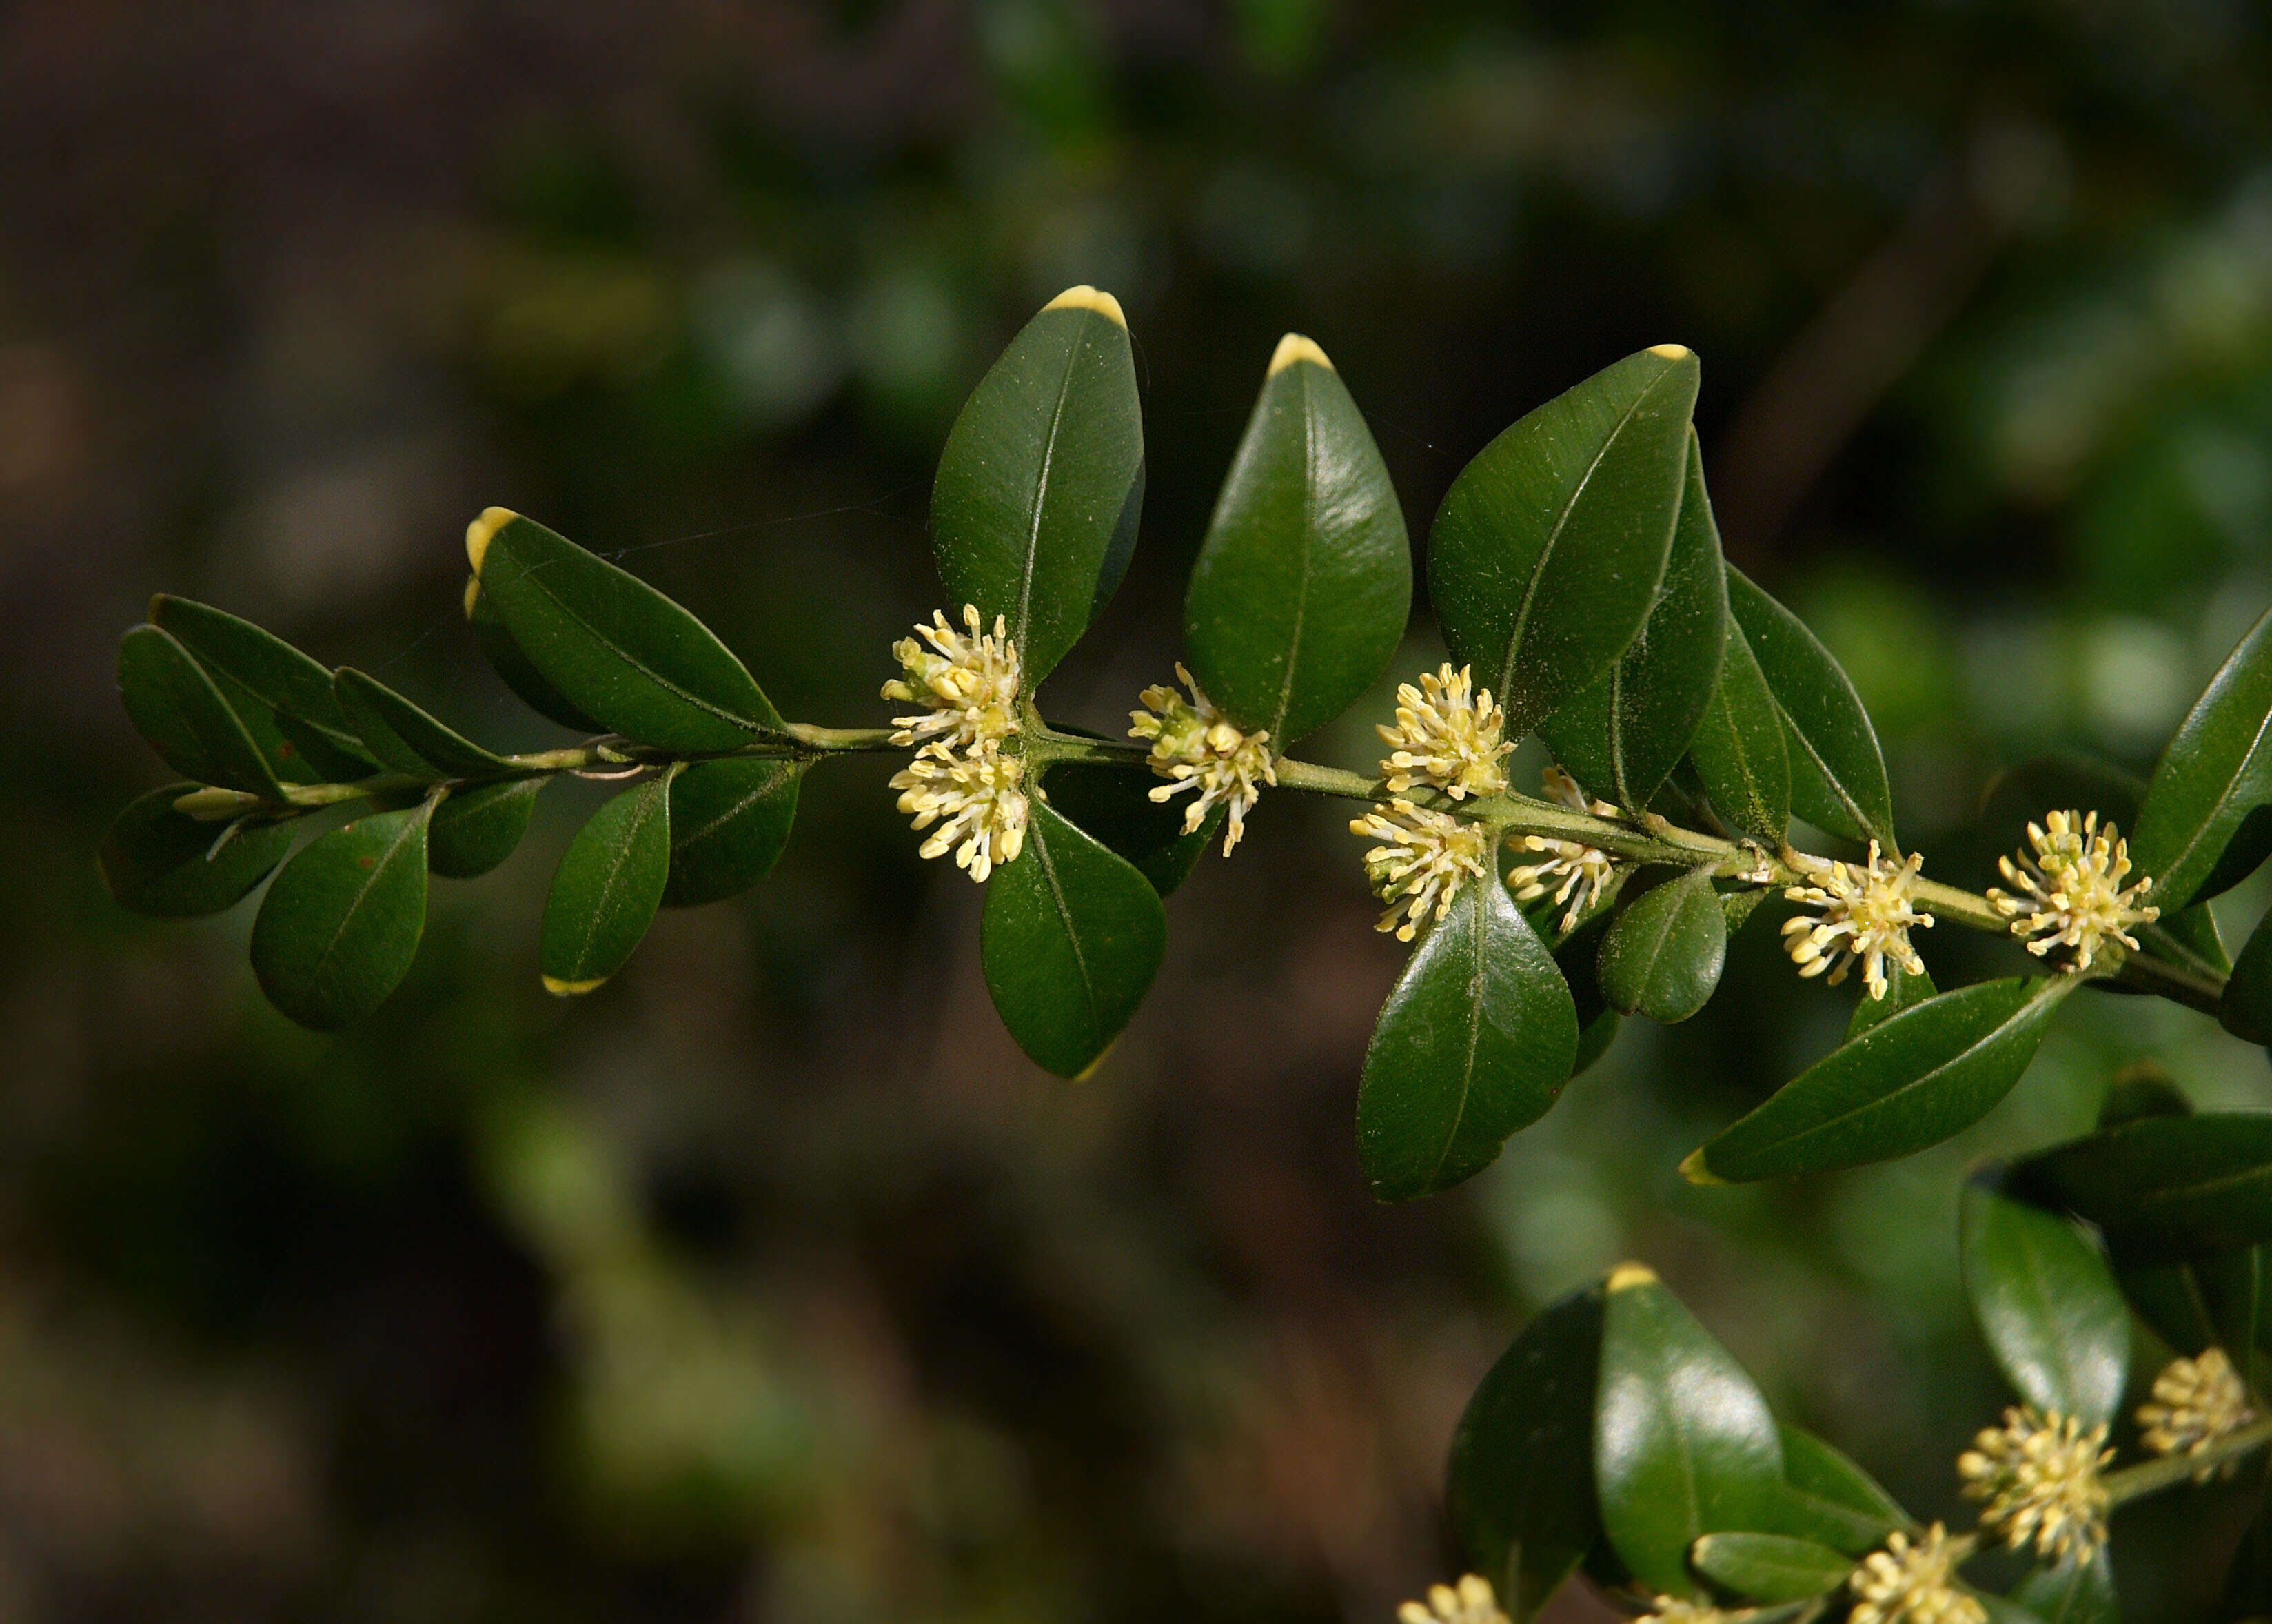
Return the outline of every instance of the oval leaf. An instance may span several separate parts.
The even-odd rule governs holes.
[[[1774,1530],[1803,1538],[1857,1558],[1881,1544],[1888,1531],[1911,1526],[1911,1519],[1894,1499],[1857,1465],[1834,1447],[1802,1429],[1785,1425],[1779,1427],[1787,1489],[1772,1524]]]
[[[1280,344],[1217,504],[1192,576],[1185,615],[1190,665],[1209,697],[1244,730],[1266,730],[1282,749],[1342,714],[1379,679],[1401,640],[1409,614],[1412,581],[1410,550],[1401,505],[1364,419],[1324,354],[1309,340],[1289,333]]]
[[[1500,884],[1464,887],[1446,916],[1428,929],[1381,1012],[1364,1063],[1356,1129],[1360,1154],[1376,1199],[1398,1201],[1435,1193],[1463,1181],[1495,1159],[1506,1136],[1545,1113],[1571,1073],[1580,1031],[1573,999],[1554,960]]]
[[[2232,968],[2218,1003],[2217,1017],[2225,1029],[2252,1044],[2272,1044],[2272,916],[2258,924]]]
[[[1961,1222],[1961,1250],[1966,1289],[1991,1351],[2008,1381],[2027,1403],[2096,1426],[2112,1419],[2120,1401],[2128,1363],[2130,1324],[2122,1295],[2099,1248],[2066,1216],[2015,1199],[2003,1191],[1999,1175],[1992,1172],[1971,1179],[1963,1194]]]
[[[1140,1007],[1165,953],[1165,917],[1156,891],[1134,867],[1039,802],[1032,804],[1023,850],[988,882],[981,935],[983,969],[997,1010],[1017,1043],[1036,1063],[1060,1076],[1079,1078],[1097,1063]]]
[[[615,797],[602,805],[576,834],[561,860],[549,894],[539,939],[543,986],[557,996],[582,996],[598,988],[627,962],[642,939],[661,904],[668,877],[670,854],[670,792],[675,767]]]
[[[2200,893],[2246,818],[2272,799],[2272,611],[2250,629],[2210,682],[2165,749],[2150,781],[2129,846],[2135,872],[2154,881],[2149,898],[2168,915],[2183,907]]]
[[[2088,1564],[2068,1564],[2052,1568],[2037,1568],[2027,1574],[2011,1593],[2011,1599],[2043,1624],[2119,1624],[2122,1615],[2108,1552],[2102,1546]]]
[[[1595,1432],[1595,1471],[1603,1527],[1626,1569],[1655,1593],[1701,1598],[1686,1560],[1697,1539],[1708,1533],[1760,1529],[1772,1515],[1784,1489],[1781,1444],[1775,1424],[1750,1375],[1645,1267],[1627,1263],[1609,1276]]]
[[[595,735],[607,730],[572,703],[534,666],[481,587],[477,577],[468,577],[463,598],[464,612],[484,656],[511,692],[540,714],[572,730]]]
[[[1629,810],[1644,811],[1694,738],[1717,685],[1727,636],[1727,595],[1720,543],[1704,484],[1700,450],[1691,429],[1686,476],[1666,571],[1657,600],[1639,635],[1605,675],[1555,713],[1539,730],[1561,765]]]
[[[120,641],[118,680],[122,700],[135,728],[170,767],[199,783],[234,789],[281,803],[288,798],[277,774],[212,678],[170,633],[146,624],[129,631]]]
[[[671,785],[669,867],[662,903],[666,906],[694,906],[734,896],[754,887],[770,872],[785,846],[795,819],[804,764],[796,760],[759,758],[730,758],[692,764],[677,774]]]
[[[453,731],[415,704],[362,671],[346,668],[335,674],[335,692],[355,733],[378,760],[394,771],[418,776],[489,777],[513,773],[512,764]]]
[[[2205,1112],[2189,1116],[2157,1115],[2136,1119],[2027,1157],[2014,1166],[2014,1186],[2031,1198],[2063,1207],[2102,1229],[2114,1254],[2126,1264],[2172,1261],[2240,1250],[2272,1239],[2272,1113]]]
[[[1595,1406],[1603,1332],[1603,1290],[1597,1283],[1564,1297],[1535,1317],[1487,1373],[1464,1410],[1453,1441],[1447,1472],[1446,1509],[1469,1570],[1489,1577],[1514,1624],[1522,1624],[1545,1605],[1601,1535],[1593,1483]]]
[[[1886,996],[1881,999],[1865,997],[1859,999],[1849,1024],[1847,1037],[1850,1042],[1892,1016],[1938,995],[1938,991],[1928,971],[1912,972],[1900,963],[1889,962],[1886,967],[1887,985]]]
[[[198,787],[182,782],[150,792],[132,802],[116,817],[99,849],[99,862],[112,897],[132,911],[153,917],[192,917],[221,911],[244,897],[283,859],[290,847],[294,832],[289,823],[243,821],[232,825],[195,819],[175,810],[175,801]]]
[[[1699,869],[1657,887],[1628,905],[1616,918],[1603,941],[1599,962],[1600,986],[1610,1007],[1623,1013],[1640,1014],[1664,1024],[1685,1020],[1701,1009],[1715,991],[1724,962],[1727,940],[1726,917],[1708,870]]]
[[[257,707],[270,713],[282,740],[308,769],[307,779],[349,780],[368,774],[375,765],[356,740],[333,695],[332,670],[253,623],[211,606],[161,594],[151,601],[151,621],[172,634],[220,685],[241,717],[255,726],[247,711]],[[280,763],[279,775],[293,777],[290,768]]]
[[[1731,614],[1725,625],[1725,640],[1719,677],[1692,741],[1691,752],[1697,775],[1714,807],[1739,831],[1777,846],[1785,839],[1791,805],[1791,766],[1782,716],[1746,636]]]
[[[1472,666],[1478,685],[1488,686],[1504,707],[1510,739],[1528,732],[1606,672],[1642,628],[1663,578],[1686,471],[1689,423],[1700,374],[1696,357],[1680,346],[1667,346],[1626,357],[1528,414],[1499,435],[1461,471],[1445,498],[1430,537],[1429,593],[1454,659]]]
[[[1035,687],[1072,647],[1119,583],[1134,543],[1143,491],[1143,436],[1131,346],[1124,316],[1113,296],[1084,285],[1062,293],[1025,326],[978,385],[956,417],[939,463],[931,505],[933,543],[953,608],[975,603],[988,625],[1001,615],[1019,651],[1026,686]]]
[[[779,737],[785,725],[736,655],[694,616],[646,582],[546,528],[504,508],[491,507],[467,528],[467,553],[481,589],[538,672],[579,712],[639,744],[690,753],[733,751],[760,737]]]
[[[315,1030],[333,1030],[370,1015],[393,992],[413,962],[423,928],[428,894],[426,838],[430,805],[422,803],[412,808],[367,815],[322,835],[292,857],[270,887],[255,922],[250,944],[250,962],[265,995],[288,1017]]]
[[[1220,806],[1195,830],[1185,832],[1185,809],[1180,802],[1157,802],[1148,793],[1160,781],[1147,769],[1132,769],[1102,763],[1064,762],[1049,767],[1045,784],[1052,808],[1074,825],[1136,867],[1163,898],[1182,884],[1219,832],[1227,812]]]
[[[1808,1540],[1770,1533],[1730,1532],[1706,1535],[1695,1543],[1691,1560],[1697,1573],[1748,1600],[1769,1605],[1809,1599],[1843,1585],[1855,1568],[1853,1561],[1838,1551]]]
[[[1730,611],[1745,632],[1784,723],[1790,754],[1792,806],[1798,815],[1835,834],[1857,840],[1878,839],[1888,852],[1895,852],[1891,792],[1878,740],[1865,710],[1842,667],[1801,620],[1730,565],[1728,586]]]
[[[428,863],[430,872],[453,879],[472,879],[493,871],[515,851],[531,821],[537,797],[549,781],[540,776],[473,785],[452,790],[434,810],[428,834]]]
[[[2034,1056],[2050,1012],[2074,984],[2073,977],[1994,980],[1939,995],[1888,1019],[1825,1057],[1692,1156],[1682,1168],[1697,1182],[1744,1182],[1839,1169],[1897,1158],[1945,1140],[1983,1117],[2010,1090]]]

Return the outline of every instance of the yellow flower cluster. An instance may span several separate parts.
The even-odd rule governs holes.
[[[1510,1624],[1498,1605],[1491,1583],[1480,1576],[1470,1573],[1459,1579],[1456,1588],[1439,1583],[1430,1588],[1426,1605],[1418,1601],[1408,1601],[1400,1607],[1397,1616],[1401,1624]]]
[[[1440,920],[1468,880],[1484,879],[1491,870],[1494,841],[1487,828],[1400,798],[1349,823],[1352,833],[1381,842],[1364,857],[1376,894],[1389,903],[1376,928],[1409,942],[1431,912]]]
[[[883,685],[883,698],[924,707],[916,714],[895,717],[894,744],[918,746],[916,756],[888,782],[901,793],[897,805],[918,831],[941,824],[919,849],[926,859],[953,850],[957,864],[980,883],[1020,854],[1029,814],[1022,760],[1003,752],[1003,744],[1020,726],[1016,709],[1020,677],[1018,653],[998,614],[991,634],[983,633],[979,610],[968,603],[962,611],[968,636],[949,627],[943,614],[915,628],[922,639],[901,639],[893,648],[905,675]]]
[[[2212,1345],[2196,1357],[2174,1358],[2155,1379],[2151,1402],[2140,1407],[2136,1414],[2145,1445],[2156,1453],[2199,1455],[2214,1443],[2248,1425],[2255,1417],[2246,1386],[2223,1349]],[[2228,1460],[2220,1467],[2208,1465],[2194,1474],[2194,1481],[2201,1484],[2238,1469],[2238,1460]]]
[[[1608,853],[1584,842],[1529,834],[1522,842],[1524,849],[1549,853],[1546,862],[1512,868],[1506,879],[1517,901],[1529,901],[1552,892],[1556,905],[1567,904],[1559,926],[1566,934],[1596,905],[1615,873],[1615,861]],[[1547,797],[1570,809],[1602,817],[1613,816],[1617,808],[1606,803],[1589,800],[1576,782],[1558,767],[1550,767],[1542,774]]]
[[[1997,909],[2011,920],[2012,934],[2026,939],[2029,950],[2040,957],[2060,947],[2072,950],[2064,968],[2076,974],[2087,970],[2104,943],[2111,939],[2135,951],[2140,944],[2126,932],[2126,926],[2155,921],[2160,909],[2138,904],[2151,882],[2143,879],[2126,888],[2121,883],[2132,870],[2126,842],[2111,822],[2101,830],[2098,812],[2053,812],[2027,831],[2033,854],[2022,852],[2019,864],[2008,857],[1999,858],[2000,872],[2022,894],[2016,894],[1992,887],[1985,894]]]
[[[1913,853],[1904,863],[1885,857],[1873,839],[1865,863],[1860,866],[1792,853],[1790,861],[1809,884],[1786,889],[1789,900],[1818,910],[1818,917],[1794,916],[1782,925],[1787,949],[1803,977],[1827,974],[1831,985],[1840,983],[1858,960],[1872,999],[1884,998],[1888,984],[1884,964],[1889,959],[1913,974],[1923,974],[1925,966],[1907,937],[1911,927],[1931,927],[1934,918],[1915,908],[1911,892],[1923,859]]]
[[[2027,1407],[2008,1408],[2001,1427],[1984,1429],[1956,1463],[1968,1497],[1984,1501],[1980,1526],[2016,1550],[2031,1543],[2045,1560],[2089,1562],[2104,1544],[2109,1500],[2099,1469],[2112,1458],[2105,1424],[2085,1429],[2078,1418]]]
[[[1175,670],[1192,692],[1189,703],[1174,688],[1162,685],[1146,688],[1140,697],[1146,708],[1132,712],[1131,737],[1152,743],[1147,762],[1155,772],[1177,781],[1151,790],[1150,798],[1162,803],[1188,789],[1199,791],[1185,814],[1185,833],[1197,831],[1217,804],[1229,807],[1223,850],[1227,857],[1243,835],[1244,816],[1259,798],[1260,786],[1276,784],[1275,763],[1268,746],[1268,731],[1244,733],[1214,706],[1185,668],[1178,663]]]
[[[1376,731],[1392,752],[1380,766],[1386,790],[1399,795],[1417,789],[1434,789],[1455,799],[1496,793],[1507,788],[1502,760],[1514,747],[1503,738],[1504,713],[1488,691],[1474,690],[1470,667],[1456,670],[1446,662],[1436,674],[1423,673],[1417,685],[1400,685],[1394,726],[1376,725]]]
[[[1921,1539],[1912,1542],[1903,1531],[1889,1533],[1885,1548],[1869,1554],[1848,1581],[1858,1600],[1849,1615],[1849,1624],[1986,1624],[1986,1612],[1979,1601],[1957,1588],[1953,1581],[1955,1559],[1942,1523],[1934,1523]]]

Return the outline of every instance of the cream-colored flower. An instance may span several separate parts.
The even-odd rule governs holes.
[[[2107,1425],[2084,1429],[2078,1418],[2025,1407],[2007,1408],[2001,1427],[1984,1429],[1957,1463],[1966,1497],[1985,1501],[1980,1517],[1982,1529],[2017,1550],[2032,1543],[2038,1555],[2050,1560],[2089,1562],[2105,1542],[2109,1500],[2100,1470],[2114,1455],[2106,1446]]]
[[[2156,1377],[2152,1388],[2153,1401],[2138,1408],[2137,1416],[2145,1445],[2157,1455],[2201,1454],[2214,1443],[2248,1425],[2255,1417],[2246,1386],[2223,1349],[2212,1345],[2196,1357],[2174,1358]],[[2204,1467],[2194,1475],[2196,1484],[2237,1471],[2238,1458]]]
[[[2140,947],[2125,927],[2156,920],[2159,909],[2138,904],[2151,882],[2144,879],[2125,888],[2121,883],[2131,869],[2126,842],[2111,822],[2100,829],[2098,813],[2049,812],[2043,825],[2029,824],[2027,831],[2033,854],[2022,853],[2017,864],[2009,857],[1999,858],[1999,869],[2021,894],[1992,887],[1984,894],[1998,910],[2011,919],[2012,934],[2028,939],[2028,949],[2040,957],[2060,947],[2074,950],[2065,967],[2075,974],[2088,969],[2101,946],[2111,938],[2134,951]]]
[[[1376,724],[1376,731],[1392,752],[1380,766],[1386,790],[1401,794],[1416,788],[1433,788],[1455,799],[1496,793],[1507,788],[1502,760],[1514,746],[1503,739],[1504,713],[1488,691],[1476,692],[1469,668],[1454,669],[1446,662],[1437,674],[1423,673],[1417,685],[1400,685],[1394,727]]]
[[[918,624],[914,629],[930,647],[927,649],[912,636],[893,645],[906,676],[883,685],[882,698],[926,707],[923,714],[894,717],[893,744],[903,746],[937,744],[958,750],[972,750],[998,742],[1020,729],[1015,705],[1020,684],[1020,659],[1003,616],[997,615],[992,633],[982,635],[982,617],[975,604],[965,604],[962,616],[968,635],[952,630],[943,614],[935,610],[931,625]]]
[[[1871,998],[1882,999],[1888,986],[1884,961],[1889,959],[1913,974],[1924,974],[1924,965],[1907,937],[1911,927],[1931,927],[1933,917],[1915,909],[1911,891],[1923,858],[1914,854],[1899,863],[1882,857],[1879,843],[1872,840],[1865,864],[1860,866],[1791,853],[1792,864],[1812,884],[1787,888],[1788,899],[1819,910],[1820,917],[1793,917],[1782,926],[1787,949],[1804,977],[1827,974],[1830,984],[1841,983],[1854,962],[1860,960]]]
[[[1616,873],[1616,861],[1608,853],[1584,842],[1533,834],[1523,837],[1521,849],[1550,854],[1545,862],[1511,868],[1506,880],[1516,900],[1528,902],[1552,892],[1556,905],[1567,904],[1559,926],[1566,934],[1596,904]],[[1550,766],[1542,773],[1546,797],[1572,810],[1603,817],[1614,816],[1617,808],[1606,803],[1589,800],[1575,781],[1558,766]]]
[[[1199,792],[1186,812],[1184,831],[1188,834],[1200,828],[1215,805],[1227,805],[1229,812],[1222,852],[1228,856],[1243,835],[1244,816],[1259,798],[1260,786],[1276,784],[1275,763],[1268,746],[1269,732],[1244,733],[1214,706],[1185,667],[1178,663],[1175,670],[1192,692],[1189,703],[1171,686],[1155,685],[1140,696],[1147,708],[1132,712],[1131,737],[1151,741],[1148,764],[1154,771],[1177,782],[1152,789],[1149,798],[1161,803],[1190,788]]]
[[[1425,1606],[1419,1601],[1408,1601],[1400,1607],[1397,1616],[1401,1624],[1510,1624],[1498,1605],[1491,1585],[1481,1576],[1470,1573],[1459,1579],[1456,1588],[1439,1583],[1430,1588]]]
[[[1409,943],[1428,915],[1441,919],[1466,882],[1491,873],[1495,841],[1485,827],[1399,798],[1385,809],[1376,807],[1349,824],[1352,833],[1382,842],[1364,855],[1375,893],[1389,903],[1376,928]]]
[[[1635,1620],[1633,1624],[1737,1624],[1752,1617],[1757,1609],[1724,1610],[1711,1605],[1663,1595],[1655,1597],[1650,1613]]]
[[[1914,1542],[1898,1530],[1888,1535],[1885,1548],[1869,1554],[1848,1581],[1858,1601],[1849,1615],[1848,1624],[1986,1624],[1986,1611],[1977,1599],[1956,1588],[1954,1580],[1954,1560],[1943,1524],[1935,1522],[1921,1540]]]
[[[918,832],[938,820],[942,824],[920,847],[921,857],[934,859],[953,848],[956,863],[980,883],[987,879],[995,866],[1012,863],[1021,850],[1030,808],[1022,788],[1023,762],[989,742],[969,752],[956,752],[942,745],[927,745],[888,783],[900,791],[899,811],[910,815]]]

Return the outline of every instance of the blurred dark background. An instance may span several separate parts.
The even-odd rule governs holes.
[[[1908,837],[1942,879],[1989,878],[1966,824],[1995,770],[2045,747],[2087,748],[2141,768],[2272,586],[2272,36],[2241,0],[1917,0],[1897,4],[1389,4],[1382,0],[660,0],[660,4],[23,0],[0,11],[0,1618],[14,1620],[782,1620],[785,1624],[1374,1620],[1444,1570],[1439,1466],[1465,1395],[1532,1306],[1625,1255],[1647,1257],[1760,1375],[1784,1413],[1838,1440],[1928,1515],[1953,1507],[1953,1454],[2003,1403],[1958,1291],[1953,1212],[1965,1161],[2078,1129],[2117,1066],[2156,1052],[2201,1102],[2266,1104],[2264,1056],[2157,1002],[2080,999],[2012,1101],[1954,1146],[1889,1167],[1764,1190],[1687,1190],[1678,1156],[1835,1039],[1850,997],[1797,982],[1755,924],[1708,1015],[1669,1031],[1640,1024],[1473,1186],[1405,1210],[1371,1203],[1352,1152],[1353,1090],[1373,1010],[1395,973],[1339,807],[1280,796],[1171,902],[1171,954],[1147,1009],[1092,1081],[1046,1078],[1000,1032],[975,966],[976,888],[915,851],[872,760],[815,773],[781,871],[748,902],[666,917],[617,982],[572,1006],[539,991],[534,927],[575,794],[487,881],[441,885],[410,982],[366,1029],[318,1040],[265,1008],[243,958],[250,911],[180,927],[130,918],[104,897],[90,854],[111,812],[164,775],[115,702],[113,641],[156,588],[210,599],[402,685],[492,745],[554,739],[482,667],[457,611],[464,521],[501,502],[612,552],[710,618],[792,717],[872,725],[891,639],[940,602],[923,528],[930,465],[960,397],[1022,319],[1069,282],[1116,290],[1137,337],[1152,472],[1129,584],[1050,688],[1057,713],[1108,728],[1173,658],[1182,578],[1276,336],[1316,337],[1371,415],[1418,538],[1460,464],[1521,411],[1645,343],[1685,341],[1706,360],[1699,420],[1730,555],[1805,612],[1851,670],[1885,732]],[[2134,1617],[2194,1617],[2247,1502],[2234,1490],[2142,1521],[2117,1547]],[[1304,751],[1362,765],[1375,704]],[[1923,942],[1946,984],[1982,961],[1947,929]],[[1439,658],[1424,608],[1400,675]],[[2220,903],[2235,937],[2264,903]]]

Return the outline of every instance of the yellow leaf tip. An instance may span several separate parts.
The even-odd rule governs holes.
[[[1647,1265],[1635,1261],[1627,1261],[1618,1266],[1610,1272],[1606,1281],[1606,1291],[1615,1293],[1624,1290],[1656,1283],[1658,1277]]]
[[[1648,353],[1669,361],[1678,361],[1687,358],[1692,353],[1688,347],[1677,343],[1666,343],[1649,347]]]
[[[480,584],[478,575],[469,576],[463,593],[463,610],[468,621],[474,617],[480,595]]]
[[[604,984],[608,978],[604,977],[583,980],[564,980],[546,975],[542,979],[545,990],[553,996],[565,998],[587,995]]]
[[[467,554],[475,573],[478,576],[488,548],[497,531],[519,516],[512,510],[494,505],[483,510],[480,516],[467,526],[466,535]]]
[[[1043,307],[1045,311],[1060,309],[1086,310],[1102,315],[1125,330],[1127,324],[1121,304],[1114,295],[1082,283],[1065,289]]]
[[[1267,376],[1274,376],[1297,363],[1308,362],[1330,372],[1335,370],[1327,355],[1312,340],[1297,333],[1289,333],[1281,339],[1273,355]]]
[[[1702,1186],[1724,1186],[1728,1181],[1713,1173],[1705,1164],[1705,1149],[1700,1147],[1687,1156],[1679,1165],[1678,1171],[1690,1184]]]

